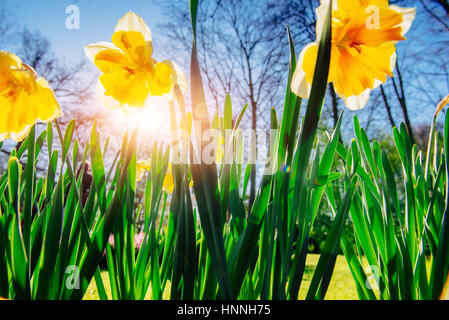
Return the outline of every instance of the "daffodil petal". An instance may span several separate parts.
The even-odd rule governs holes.
[[[118,49],[114,50],[109,49],[105,50],[99,52],[95,57],[95,65],[99,68],[101,72],[106,73],[116,71],[120,71],[124,72],[126,69],[128,73],[135,67],[135,63],[126,56],[122,51]]]
[[[112,38],[112,42],[124,51],[130,55],[131,59],[139,63],[147,63],[151,62],[152,48],[152,39],[150,30],[144,20],[134,12],[130,11],[121,18],[115,28]]]
[[[394,68],[395,68],[397,60],[397,55],[395,51],[391,56],[390,59],[390,65],[391,73],[393,73]]]
[[[400,25],[402,29],[401,35],[404,36],[409,30],[415,18],[416,14],[416,8],[406,8],[400,7],[396,5],[390,5],[389,8],[397,12],[402,15],[403,20]]]
[[[27,125],[19,132],[12,132],[5,134],[1,135],[0,133],[0,141],[6,140],[7,139],[11,139],[16,142],[20,142],[22,141],[26,138],[30,131],[32,126],[31,125]]]
[[[16,55],[12,53],[5,51],[0,51],[0,72],[4,72],[11,69],[11,68],[20,69],[22,66],[22,62],[20,58]]]
[[[119,70],[112,72],[106,73],[100,76],[100,80],[105,90],[105,95],[110,96],[117,100],[122,105],[128,104],[131,106],[142,107],[144,104],[150,93],[148,86],[148,81],[146,73],[130,74],[125,70]]]
[[[130,11],[121,18],[117,24],[115,28],[114,32],[118,32],[122,31],[127,32],[134,31],[141,32],[146,42],[152,42],[152,38],[150,30],[144,20],[134,12]]]
[[[151,95],[156,96],[170,96],[170,99],[173,99],[173,93],[170,92],[173,90],[174,82],[173,83],[174,72],[171,66],[165,62],[163,62],[154,64],[154,74],[150,80],[148,85],[150,89]]]
[[[311,87],[311,82],[308,81],[307,77],[309,77],[303,67],[304,63],[304,58],[306,54],[310,55],[315,56],[312,68],[314,68],[316,63],[316,55],[312,52],[318,50],[318,43],[313,42],[304,47],[304,48],[301,52],[297,63],[295,71],[292,78],[291,87],[292,92],[298,96],[304,98],[308,98],[310,93]],[[313,57],[307,60],[313,60]]]
[[[323,28],[327,13],[329,8],[330,2],[330,0],[321,0],[320,6],[316,9],[316,42],[318,43],[320,40],[321,35],[323,31]],[[335,7],[335,3],[333,3],[333,8]]]
[[[140,65],[149,64],[153,61],[151,57],[152,53],[152,45],[151,41],[146,41],[143,34],[137,31],[118,31],[113,34],[112,38],[112,42],[124,52],[128,55],[131,60]]]
[[[371,91],[373,91],[370,89],[365,89],[361,94],[357,96],[353,95],[348,97],[342,95],[337,92],[338,96],[344,100],[345,104],[350,110],[355,111],[363,109],[369,100]]]
[[[105,91],[106,91],[100,80],[98,78],[97,85],[97,95],[99,99],[106,108],[110,109],[114,109],[119,108],[122,106],[119,101],[118,101],[110,96],[105,95]]]
[[[119,50],[119,48],[113,44],[108,42],[97,42],[97,43],[89,45],[84,47],[84,51],[87,57],[91,62],[95,64],[95,56],[102,51],[107,50]]]
[[[171,67],[173,71],[172,76],[173,83],[174,85],[178,85],[182,93],[182,94],[186,94],[189,88],[189,86],[188,81],[181,67],[174,62],[169,60],[164,60],[163,62]]]

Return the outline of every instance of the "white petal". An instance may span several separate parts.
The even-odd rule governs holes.
[[[328,10],[330,2],[330,0],[321,0],[320,6],[316,9],[316,18],[317,16],[316,25],[316,42],[319,42],[322,32],[324,24]],[[333,6],[335,6],[337,1],[333,1]]]
[[[99,43],[92,44],[84,47],[84,51],[88,59],[93,63],[94,63],[95,56],[100,52],[104,50],[110,50],[108,49],[117,50],[121,50],[113,44],[108,42],[97,42]]]
[[[375,79],[374,82],[373,88],[370,90],[373,90],[379,87],[382,83],[383,82],[377,79]]]
[[[368,101],[372,90],[368,88],[359,95],[358,96],[354,96],[346,97],[342,95],[337,92],[338,96],[344,100],[345,104],[350,110],[354,111],[363,109],[366,104]],[[380,85],[380,81],[379,81],[374,85]]]
[[[113,109],[115,109],[121,107],[123,106],[116,100],[110,96],[106,96],[105,93],[105,89],[99,79],[97,82],[97,94],[100,100],[106,108]]]
[[[393,71],[396,65],[397,57],[397,55],[395,51],[390,58],[391,67],[391,71]]]
[[[317,46],[317,43],[312,42],[305,47],[300,54],[296,67],[295,71],[292,78],[291,89],[293,93],[300,97],[305,98],[309,98],[311,88],[311,84],[307,81],[305,72],[302,67],[302,63],[306,52],[309,48],[313,46]]]
[[[20,142],[24,140],[30,132],[32,125],[27,125],[23,130],[17,133],[13,132],[7,133],[2,135],[5,136],[6,134],[6,138],[9,138],[15,141],[16,142]],[[0,134],[0,141],[2,141],[1,138],[2,138]]]
[[[134,13],[135,12],[130,11],[121,18],[115,28],[114,32],[125,31],[137,31],[142,33],[146,41],[151,42],[152,40],[151,34],[150,30],[145,22],[141,17]]]
[[[414,21],[416,14],[416,8],[404,8],[394,5],[390,5],[389,8],[401,14],[403,18],[403,20],[400,25],[402,29],[401,35],[403,36],[407,33],[411,26],[413,21]]]
[[[173,62],[169,60],[166,60],[161,63],[164,63],[168,65],[172,68],[173,72],[173,76],[172,74],[174,84],[177,84],[180,88],[183,95],[187,93],[189,86],[187,79],[183,71],[180,66]]]

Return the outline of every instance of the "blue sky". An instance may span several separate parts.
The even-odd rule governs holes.
[[[47,37],[51,42],[53,51],[57,54],[69,60],[79,61],[79,59],[84,58],[83,47],[88,44],[100,41],[110,41],[115,26],[119,19],[130,10],[134,11],[144,18],[151,30],[155,30],[158,23],[161,23],[161,13],[159,7],[149,0],[39,0],[2,0],[10,11],[14,13],[19,28],[27,28],[32,31],[37,30]],[[70,30],[66,28],[66,21],[68,16],[65,9],[71,5],[75,5],[79,7],[80,11],[80,30]],[[157,42],[158,38],[157,34],[153,31],[153,37],[155,44],[155,55],[157,58]]]

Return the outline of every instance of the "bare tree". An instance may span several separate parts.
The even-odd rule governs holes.
[[[449,32],[449,2],[446,0],[422,0],[420,1],[425,11],[445,29]]]
[[[404,82],[399,65],[397,61],[395,71],[396,69],[396,78],[393,76],[391,79],[395,94],[398,101],[403,114],[405,124],[408,130],[409,136],[412,143],[415,143],[414,133],[413,132],[413,128],[411,124],[408,108],[407,106]]]

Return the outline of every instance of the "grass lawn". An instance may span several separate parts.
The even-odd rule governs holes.
[[[325,298],[327,300],[358,300],[358,296],[355,283],[345,258],[343,255],[339,255],[337,259],[332,277]],[[305,299],[306,294],[313,277],[313,273],[319,259],[319,254],[307,254],[306,269],[302,282],[299,295],[299,299]]]
[[[358,299],[358,297],[355,284],[344,256],[338,256],[328,291],[325,298],[331,300],[351,300]],[[306,272],[305,272],[299,295],[300,299],[304,299],[313,276],[313,272],[320,256],[316,254],[308,254],[306,264]],[[94,279],[90,284],[88,289],[84,297],[85,300],[98,300],[99,298]],[[103,271],[102,276],[104,285],[109,297],[110,297],[110,285],[107,271]],[[163,296],[164,300],[169,298],[169,284],[168,284]],[[147,299],[151,299],[151,291],[150,289],[147,295]]]

